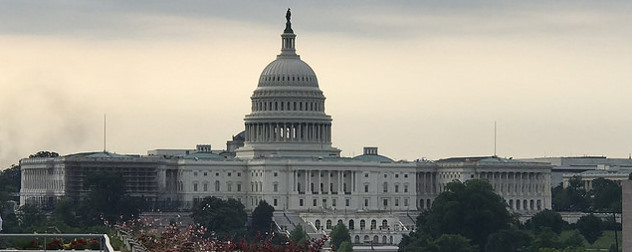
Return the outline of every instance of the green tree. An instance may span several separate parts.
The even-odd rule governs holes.
[[[19,222],[22,230],[27,232],[31,232],[44,225],[46,218],[43,212],[37,207],[33,205],[27,204],[20,207],[17,211],[16,215]]]
[[[489,235],[503,229],[509,228],[510,223],[514,220],[507,209],[504,199],[494,192],[492,187],[487,180],[477,179],[469,180],[464,183],[457,181],[449,183],[446,187],[446,191],[439,194],[432,205],[431,209],[421,214],[417,219],[417,233],[427,234],[429,236],[415,234],[411,234],[401,245],[406,246],[406,243],[411,243],[418,247],[420,243],[413,240],[417,239],[437,239],[443,234],[459,234],[469,239],[480,248],[484,248]]]
[[[19,193],[21,186],[21,171],[19,165],[12,165],[11,167],[4,170],[0,170],[0,192],[6,193],[4,200],[12,199],[9,194]],[[4,199],[0,196],[0,202]]]
[[[111,223],[128,220],[138,216],[146,207],[146,203],[144,203],[144,199],[127,195],[125,189],[125,183],[122,174],[114,172],[98,172],[86,178],[86,185],[90,190],[86,199],[81,203],[81,218],[84,226],[102,225],[104,219]]]
[[[269,233],[273,231],[272,226],[272,221],[273,213],[275,209],[265,201],[260,201],[258,206],[254,210],[252,214],[252,227],[251,233],[254,234],[259,233],[264,234]]]
[[[590,196],[583,186],[582,177],[580,176],[575,176],[570,179],[567,187],[565,189],[561,184],[552,189],[552,206],[553,210],[558,211],[579,211],[584,212],[588,210],[591,206],[590,201]]]
[[[290,232],[289,239],[297,244],[302,244],[306,242],[307,240],[307,234],[303,227],[299,224]]]
[[[29,158],[40,158],[55,157],[59,157],[59,154],[55,152],[47,151],[40,151],[35,154],[33,154],[29,155]]]
[[[333,227],[331,233],[330,233],[332,249],[333,247],[335,251],[336,250],[340,247],[341,243],[345,241],[351,241],[351,237],[349,231],[346,226],[342,223],[338,223],[337,225]]]
[[[621,212],[621,204],[622,194],[621,187],[616,183],[614,181],[602,178],[597,178],[592,181],[593,186],[589,194],[592,196],[592,209],[600,211]]]
[[[77,220],[76,215],[75,209],[76,209],[75,205],[72,200],[73,199],[68,198],[64,198],[57,202],[56,207],[51,214],[51,219],[60,221],[66,224],[66,225],[75,227],[79,224]]]
[[[456,252],[454,251],[463,252],[475,252],[479,249],[474,245],[470,244],[470,240],[460,235],[456,234],[443,234],[437,239],[433,242],[437,249],[436,252]]]
[[[343,241],[340,245],[340,246],[337,251],[340,252],[351,252],[353,251],[353,247],[350,241]]]
[[[486,244],[485,249],[486,252],[510,252],[525,251],[533,239],[530,234],[526,231],[515,228],[508,229],[504,229],[490,235]]]
[[[547,209],[537,213],[530,219],[526,222],[526,226],[528,227],[536,233],[539,233],[543,228],[547,227],[559,235],[561,233],[565,223],[560,214],[553,210]]]
[[[205,227],[210,231],[213,231],[221,238],[228,236],[242,235],[245,230],[245,226],[247,218],[244,205],[235,199],[222,200],[222,199],[215,197],[207,197],[193,207],[191,215],[195,222],[200,224]]]
[[[603,224],[601,218],[597,217],[592,214],[588,215],[584,215],[577,221],[576,226],[579,231],[590,244],[593,244],[603,233]]]

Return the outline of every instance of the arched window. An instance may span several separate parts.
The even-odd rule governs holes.
[[[365,228],[365,220],[362,219],[360,222],[360,230],[364,230]]]
[[[371,220],[371,230],[375,230],[376,228],[376,220]]]
[[[215,181],[215,191],[218,191],[219,193],[220,189],[220,182],[219,181]]]
[[[387,229],[388,227],[388,223],[386,219],[385,218],[382,222],[382,229]]]
[[[331,220],[327,220],[326,223],[326,229],[331,229],[332,227],[332,221]]]
[[[356,235],[354,239],[354,243],[359,244],[360,243],[360,239],[359,235]]]
[[[354,230],[354,222],[352,218],[350,221],[349,219],[349,225],[348,223],[349,230]],[[358,238],[359,240],[359,237]]]
[[[316,229],[319,230],[320,230],[321,224],[320,220],[316,220],[314,226],[315,224]]]

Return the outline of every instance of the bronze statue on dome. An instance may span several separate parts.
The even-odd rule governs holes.
[[[289,7],[286,13],[286,18],[287,22],[286,23],[286,27],[284,31],[284,33],[293,33],[293,31],[291,27],[291,12]]]

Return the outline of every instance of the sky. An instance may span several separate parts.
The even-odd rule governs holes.
[[[147,150],[166,148],[194,148],[196,144],[211,144],[214,149],[225,149],[225,142],[244,129],[244,116],[250,112],[250,96],[256,87],[260,73],[280,52],[280,35],[285,27],[285,12],[290,6],[298,55],[315,70],[326,99],[326,113],[333,117],[333,146],[340,148],[343,156],[360,155],[364,146],[377,146],[380,153],[396,160],[437,159],[459,156],[494,155],[518,158],[595,155],[627,159],[632,151],[632,46],[632,1],[464,1],[122,1],[0,1],[0,168],[6,168],[31,154],[44,150],[65,154],[104,150],[104,114],[107,118],[106,150],[117,153],[146,154]]]

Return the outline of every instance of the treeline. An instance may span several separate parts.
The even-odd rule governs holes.
[[[553,210],[545,210],[536,214],[524,224],[520,223],[516,214],[512,214],[508,211],[505,200],[495,192],[487,180],[473,179],[464,183],[457,181],[448,184],[445,191],[438,195],[431,208],[418,216],[415,231],[404,236],[399,246],[399,251],[427,251],[431,252],[452,251],[474,252],[478,251],[493,252],[509,252],[513,251],[530,252],[570,252],[583,251],[597,241],[606,229],[620,230],[620,226],[611,219],[604,221],[599,217],[592,215],[583,216],[576,224],[569,224],[564,221],[559,213]],[[616,203],[611,202],[605,203],[599,203],[601,207],[589,208],[610,211],[616,210]],[[606,242],[605,248],[615,252],[617,246],[614,239]],[[594,189],[597,194],[603,189]]]
[[[557,211],[601,212],[613,212],[620,213],[622,208],[622,195],[621,186],[614,181],[602,178],[598,178],[590,181],[591,187],[587,190],[581,176],[575,176],[570,179],[566,188],[560,185],[552,189],[552,208]]]

